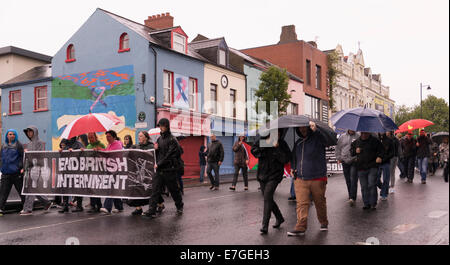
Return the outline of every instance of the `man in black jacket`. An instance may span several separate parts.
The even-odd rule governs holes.
[[[361,132],[361,136],[351,144],[351,154],[356,157],[355,165],[357,169],[357,173],[360,181],[362,197],[364,205],[363,209],[367,210],[371,209],[375,211],[377,203],[377,181],[378,165],[382,162],[383,150],[383,146],[379,140],[368,132]]]
[[[418,147],[417,152],[417,158],[420,172],[421,176],[421,180],[422,184],[426,184],[426,180],[428,168],[428,158],[430,155],[430,151],[431,141],[426,135],[424,130],[420,130],[420,136],[418,137],[416,146]]]
[[[156,213],[157,205],[161,196],[162,188],[165,185],[168,189],[175,203],[178,214],[182,214],[184,205],[182,199],[181,193],[177,181],[178,172],[180,171],[181,163],[181,154],[178,142],[175,137],[171,134],[169,119],[163,118],[157,123],[161,130],[161,135],[158,139],[155,145],[156,155],[156,166],[155,164],[156,173],[153,179],[152,194],[150,201],[149,209],[144,215],[148,217],[156,217]]]
[[[395,178],[395,175],[391,176],[390,171],[390,166],[391,160],[394,156],[394,143],[392,139],[388,137],[385,133],[379,135],[379,138],[383,146],[383,150],[382,161],[379,166],[378,173],[378,179],[377,186],[381,189],[380,194],[382,201],[386,201],[388,196],[389,190],[390,178],[393,177]],[[383,179],[381,182],[381,174],[383,174]]]
[[[404,137],[401,141],[401,145],[403,154],[403,163],[407,179],[406,182],[413,183],[414,173],[415,164],[417,149],[416,143],[417,145],[417,143],[413,136],[412,132],[408,132],[408,133],[405,138]]]
[[[210,180],[211,184],[210,190],[217,190],[219,189],[220,179],[219,170],[224,158],[224,149],[222,143],[215,138],[217,137],[213,134],[211,134],[211,142],[208,146],[207,151],[207,164],[208,162],[207,170],[207,174]],[[214,178],[212,175],[212,170],[214,170]]]

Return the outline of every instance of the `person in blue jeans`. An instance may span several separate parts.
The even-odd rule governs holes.
[[[394,143],[392,139],[388,137],[384,132],[383,134],[379,134],[379,139],[383,146],[383,150],[382,161],[378,168],[377,185],[381,190],[380,194],[382,202],[383,201],[387,200],[389,191],[390,181],[390,166],[391,160],[394,156]],[[383,179],[381,181],[381,175],[383,175]]]
[[[426,135],[424,130],[420,130],[420,135],[417,140],[416,146],[418,147],[417,152],[417,157],[418,165],[421,177],[421,180],[422,184],[426,184],[426,180],[428,169],[428,158],[430,155],[430,149],[431,141]]]
[[[383,150],[383,146],[379,140],[368,132],[361,132],[361,136],[351,144],[351,155],[356,157],[355,166],[357,170],[358,177],[360,181],[362,197],[364,205],[363,210],[370,210],[368,209],[376,210],[378,195],[377,186],[377,181],[378,165],[382,163]]]

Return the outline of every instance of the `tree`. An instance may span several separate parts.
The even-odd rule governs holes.
[[[443,99],[432,95],[429,95],[422,103],[423,119],[432,121],[435,125],[427,127],[426,130],[428,132],[432,132],[449,131],[449,106],[447,102]],[[420,119],[420,105],[416,105],[411,108],[401,105],[395,115],[395,121],[398,126],[409,120],[414,119]]]
[[[287,90],[289,82],[289,78],[287,74],[285,69],[280,69],[272,65],[268,70],[261,74],[260,78],[261,82],[258,89],[255,93],[258,102],[255,108],[258,113],[264,113],[267,120],[270,116],[270,101],[278,101],[278,113],[281,115],[286,113],[288,105],[289,105],[291,96],[288,94]],[[258,106],[260,101],[265,102],[266,111],[258,110]]]
[[[329,105],[330,109],[334,111],[335,109],[333,93],[333,89],[336,85],[337,83],[337,79],[341,73],[338,69],[337,66],[339,59],[338,55],[335,50],[327,54],[327,64],[328,68],[327,75],[328,89],[329,101]]]

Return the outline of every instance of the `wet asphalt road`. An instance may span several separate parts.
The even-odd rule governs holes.
[[[404,183],[397,178],[396,192],[390,195],[387,202],[379,202],[377,210],[372,212],[363,211],[359,188],[356,207],[350,207],[347,203],[346,185],[342,175],[335,175],[329,178],[326,195],[327,199],[329,226],[329,232],[318,231],[320,226],[317,220],[314,206],[310,210],[307,234],[301,237],[287,237],[286,232],[293,229],[296,222],[295,203],[286,201],[289,196],[290,180],[285,178],[278,187],[275,198],[286,220],[279,229],[274,229],[270,226],[268,235],[260,235],[259,230],[261,223],[263,204],[262,196],[257,189],[258,185],[257,181],[250,181],[249,191],[243,191],[243,183],[239,181],[236,192],[229,191],[230,183],[222,183],[219,191],[210,191],[208,186],[186,188],[184,198],[185,206],[183,215],[179,216],[171,199],[166,197],[166,208],[162,215],[154,219],[130,215],[132,208],[125,206],[125,212],[110,215],[90,214],[86,212],[66,214],[59,214],[56,209],[51,209],[49,214],[37,209],[32,216],[20,216],[16,212],[0,217],[0,245],[39,245],[43,244],[58,245],[66,244],[67,238],[75,238],[83,245],[186,245],[354,245],[373,237],[383,245],[449,245],[449,187],[440,176],[443,169],[439,169],[435,176],[430,176],[426,185],[420,184],[417,171],[414,184]],[[272,216],[271,225],[276,221]]]

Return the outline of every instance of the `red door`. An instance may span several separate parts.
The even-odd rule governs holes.
[[[184,152],[182,156],[185,165],[184,174],[183,178],[192,178],[196,177],[199,178],[200,174],[199,155],[198,155],[200,148],[204,143],[204,139],[203,136],[190,136],[186,138],[179,141],[179,142],[182,147]]]

